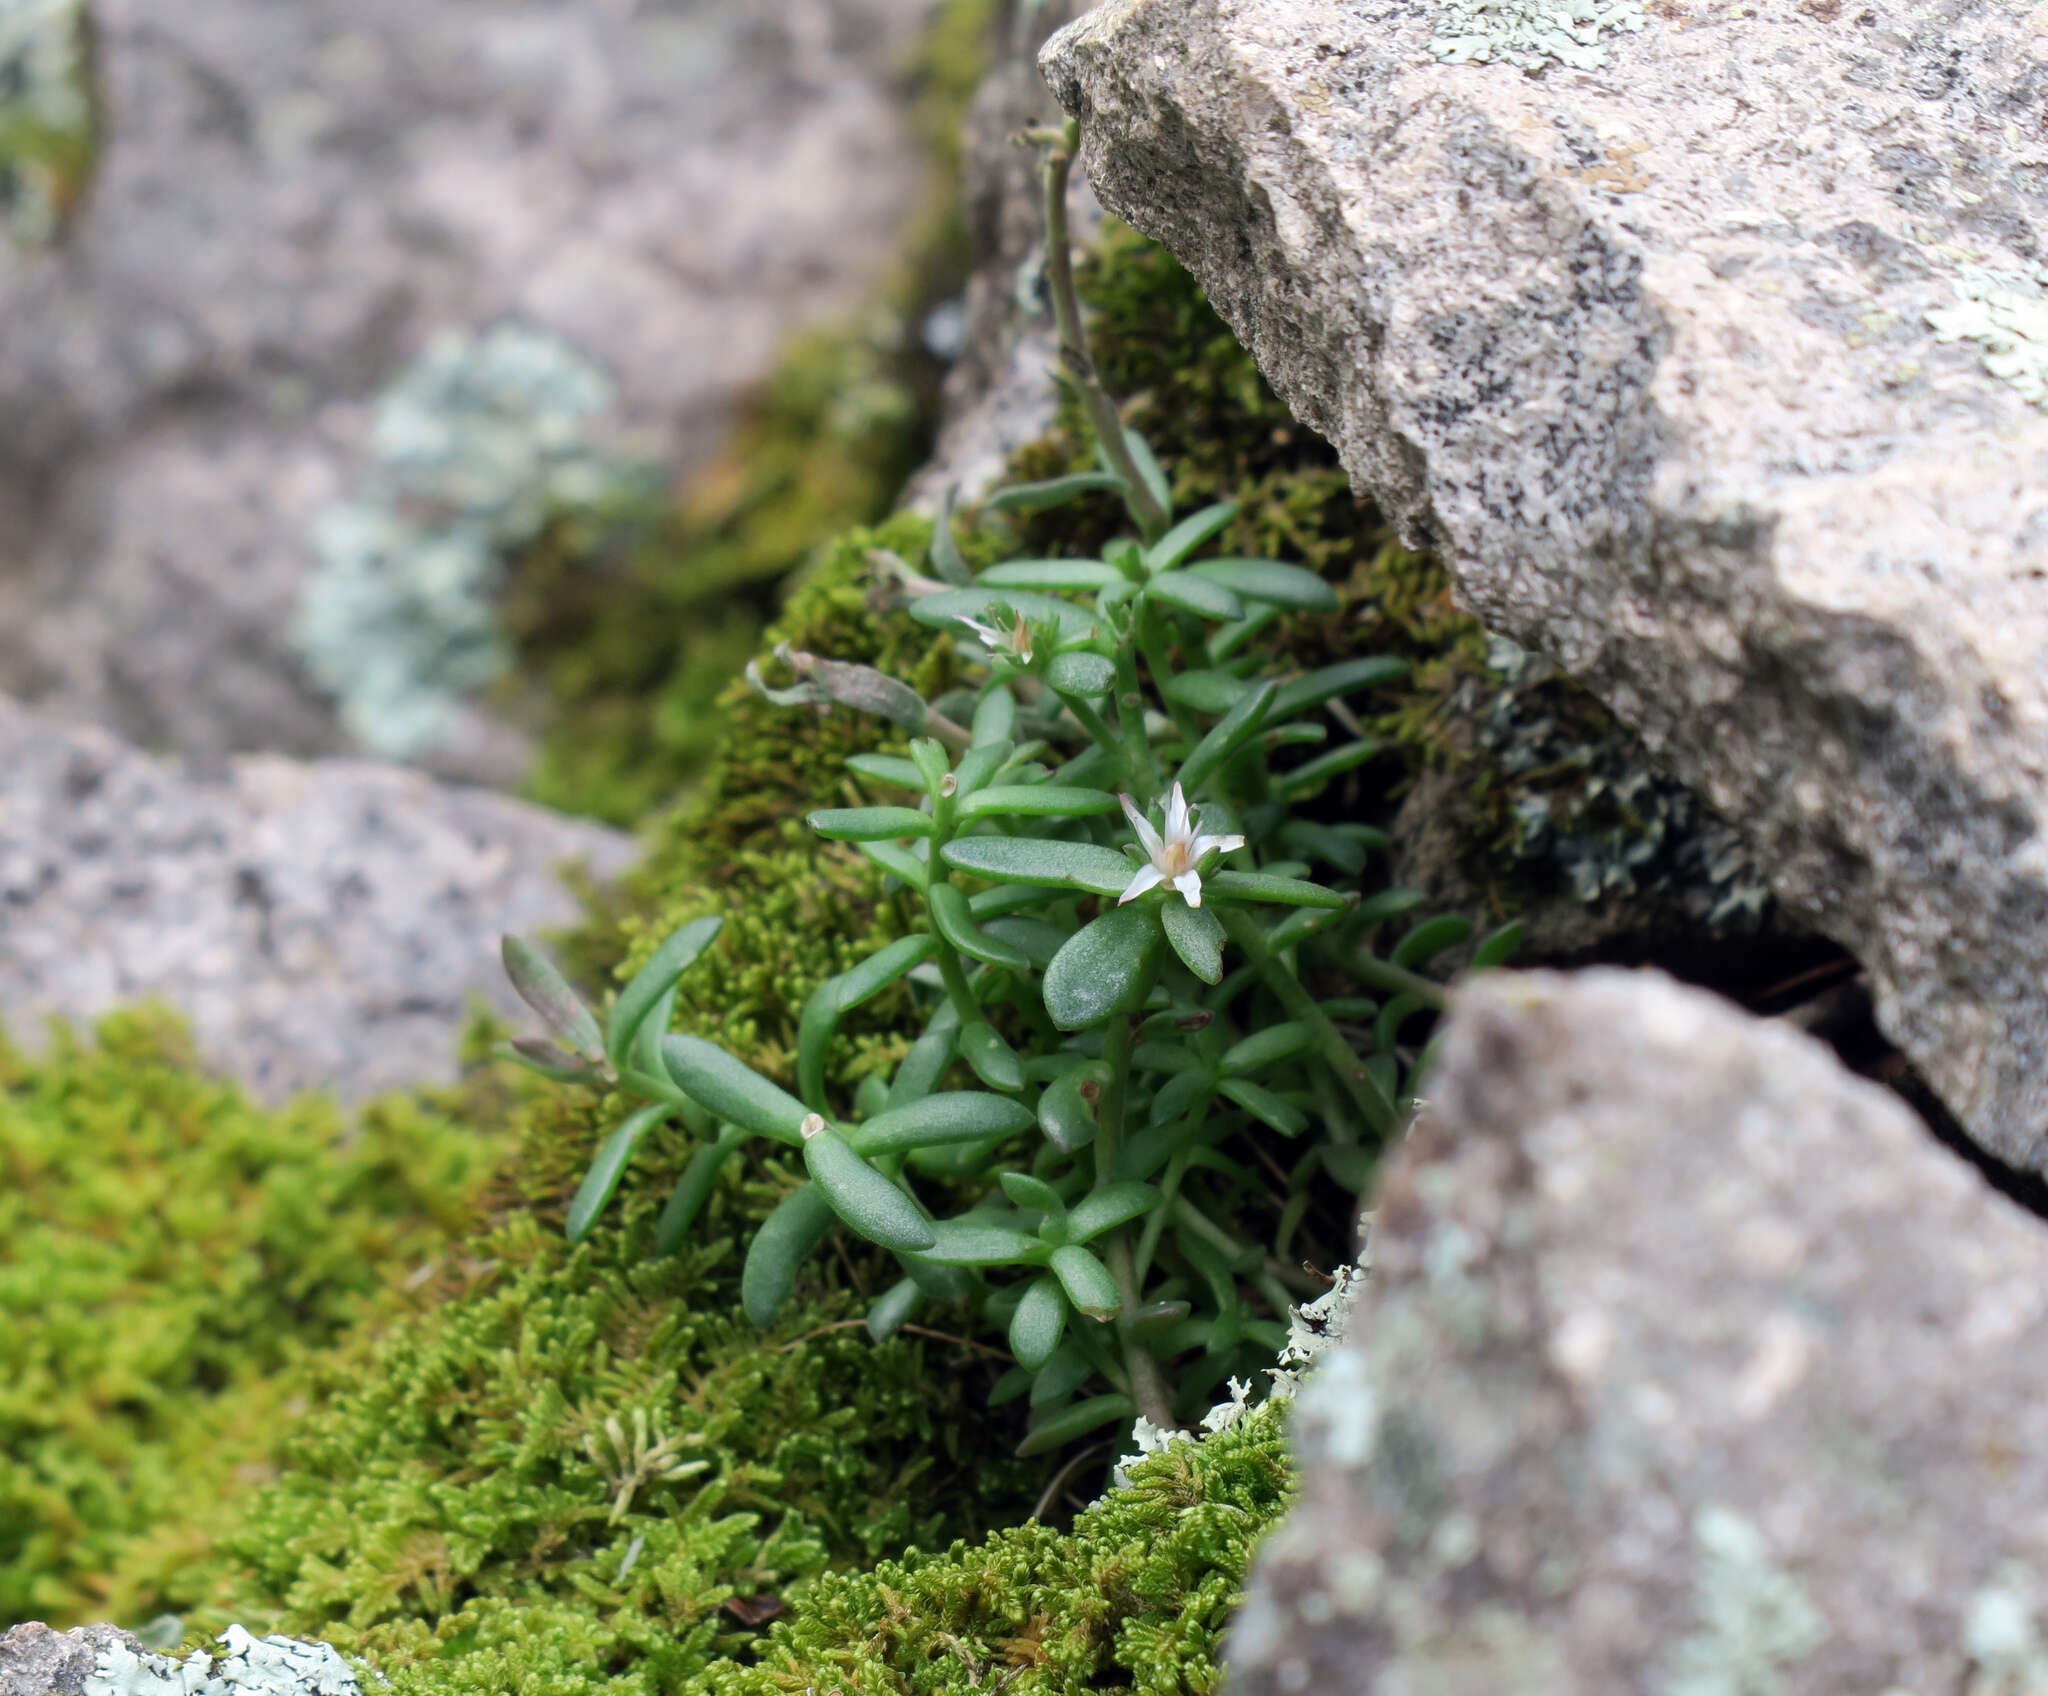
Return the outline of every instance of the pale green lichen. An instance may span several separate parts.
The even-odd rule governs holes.
[[[165,1655],[138,1654],[118,1644],[103,1650],[81,1688],[81,1696],[361,1696],[361,1689],[351,1669],[330,1645],[276,1636],[256,1640],[240,1625],[231,1625],[221,1634],[224,1650],[217,1656],[198,1649],[181,1662]]]
[[[85,190],[97,149],[97,119],[91,72],[90,22],[83,0],[0,0],[0,222],[22,246],[38,246],[51,241]]]
[[[1773,1561],[1766,1537],[1750,1520],[1722,1504],[1703,1508],[1693,1523],[1700,1559],[1696,1583],[1700,1627],[1679,1645],[1663,1696],[1780,1696],[1794,1685],[1786,1673],[1817,1650],[1829,1635],[1827,1623],[1793,1576]]]
[[[1953,307],[1928,311],[1924,316],[1940,342],[1973,341],[1981,348],[1984,371],[2008,383],[2031,404],[2048,408],[2048,266],[2028,274],[1971,268],[1951,282],[1959,303]]]
[[[503,323],[476,337],[441,336],[386,390],[376,405],[371,432],[373,467],[355,498],[323,513],[312,534],[317,563],[297,623],[295,636],[311,676],[339,700],[344,724],[371,749],[396,758],[415,754],[435,743],[456,703],[500,676],[510,657],[495,607],[508,555],[532,543],[557,514],[596,511],[638,485],[642,473],[611,455],[602,436],[615,399],[610,378],[566,343],[534,328]]]
[[[1644,6],[1624,0],[1443,0],[1430,48],[1439,60],[1451,64],[1503,63],[1534,72],[1553,62],[1581,70],[1598,69],[1609,61],[1602,34],[1616,30],[1638,32],[1646,26]]]
[[[2000,1571],[1995,1581],[1977,1590],[1968,1601],[1964,1619],[1963,1646],[1973,1666],[1965,1696],[2039,1696],[2048,1689],[2048,1647],[2035,1621],[2036,1580],[2023,1566],[2009,1565]]]

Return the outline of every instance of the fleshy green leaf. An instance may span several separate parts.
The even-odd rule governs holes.
[[[1204,877],[1204,893],[1223,900],[1265,902],[1296,906],[1341,909],[1346,903],[1342,894],[1309,881],[1260,873],[1221,871]]]
[[[1045,592],[1080,591],[1093,592],[1123,578],[1115,568],[1098,559],[1022,559],[1005,562],[981,572],[975,581],[981,586],[1008,589],[1021,589]]]
[[[934,1241],[932,1226],[905,1192],[860,1158],[844,1137],[829,1127],[804,1137],[803,1149],[806,1169],[837,1215],[855,1233],[882,1246],[905,1251],[927,1251]]]
[[[1021,1060],[1009,1043],[985,1021],[973,1020],[961,1026],[958,1047],[959,1053],[979,1080],[994,1090],[1016,1092],[1024,1087],[1025,1079]]]
[[[885,1112],[907,1106],[929,1095],[936,1087],[952,1057],[958,1034],[958,1024],[940,1024],[936,1019],[930,1028],[912,1044],[891,1081]]]
[[[975,836],[956,839],[940,848],[941,859],[951,867],[989,880],[1070,888],[1101,895],[1120,895],[1134,875],[1131,863],[1120,853],[1096,845],[1020,838]]]
[[[717,937],[725,921],[715,916],[696,919],[667,938],[621,992],[610,1011],[604,1038],[605,1052],[615,1067],[624,1068],[640,1027],[656,1006]]]
[[[918,1101],[886,1110],[851,1130],[847,1137],[857,1153],[866,1158],[915,1148],[981,1140],[1015,1134],[1034,1125],[1035,1115],[1020,1103],[1000,1095],[967,1091],[932,1094]]]
[[[1398,681],[1408,672],[1407,662],[1390,656],[1373,656],[1320,669],[1283,685],[1274,703],[1273,716],[1276,721],[1285,720],[1331,699]]]
[[[1186,568],[1244,599],[1298,610],[1319,611],[1335,610],[1341,604],[1333,587],[1313,571],[1276,561],[1233,557],[1204,560]]]
[[[932,834],[934,823],[931,815],[915,809],[891,806],[820,810],[809,815],[807,821],[813,830],[830,840],[862,842],[925,837]]]
[[[1065,1205],[1054,1190],[1042,1180],[1025,1173],[1012,1170],[999,1173],[998,1180],[1006,1196],[1018,1209],[1043,1213],[1049,1221],[1063,1222],[1066,1217]]]
[[[739,1127],[727,1127],[714,1142],[697,1149],[687,1164],[657,1222],[653,1253],[658,1257],[673,1253],[702,1209],[726,1160],[745,1142],[750,1134]]]
[[[1471,920],[1460,915],[1446,914],[1423,921],[1404,935],[1391,954],[1392,963],[1404,967],[1413,967],[1466,940],[1474,929]]]
[[[714,1115],[756,1133],[795,1145],[801,1141],[801,1126],[807,1112],[804,1104],[715,1045],[695,1037],[672,1032],[661,1039],[661,1059],[674,1084]]]
[[[1020,1459],[1053,1451],[1104,1426],[1131,1421],[1136,1412],[1136,1404],[1127,1395],[1114,1394],[1096,1397],[1067,1407],[1033,1427],[1015,1451]]]
[[[1004,816],[1087,817],[1114,811],[1118,804],[1115,795],[1094,788],[1046,783],[1035,785],[999,785],[984,789],[970,797],[960,810],[964,817]]]
[[[759,1327],[767,1328],[792,1291],[801,1262],[824,1238],[837,1216],[816,1183],[805,1183],[778,1203],[755,1232],[747,1251],[741,1278],[742,1305],[749,1318]]]
[[[855,844],[858,852],[890,874],[921,893],[926,890],[930,878],[926,862],[912,851],[893,841],[865,841]]]
[[[1094,1141],[1099,1128],[1094,1106],[1111,1073],[1107,1064],[1098,1060],[1074,1065],[1055,1079],[1041,1092],[1038,1107],[1038,1121],[1048,1140],[1063,1152],[1071,1153]]]
[[[1302,1052],[1312,1045],[1315,1037],[1305,1024],[1290,1021],[1268,1027],[1238,1042],[1224,1052],[1218,1063],[1219,1069],[1226,1074],[1248,1074]]]
[[[1243,605],[1235,595],[1222,586],[1188,572],[1169,571],[1154,577],[1143,589],[1143,599],[1217,622],[1237,619],[1243,616]]]
[[[1067,1303],[1057,1278],[1044,1274],[1030,1285],[1013,1314],[1009,1330],[1010,1347],[1019,1364],[1032,1371],[1041,1367],[1059,1345],[1066,1325]]]
[[[533,946],[517,936],[506,935],[501,942],[501,959],[515,990],[573,1054],[595,1063],[605,1058],[605,1047],[597,1022],[555,966]]]
[[[1255,686],[1251,682],[1226,670],[1210,669],[1179,673],[1168,680],[1162,691],[1169,702],[1208,715],[1225,714]]]
[[[1292,804],[1313,796],[1332,780],[1377,756],[1381,746],[1375,741],[1367,739],[1351,742],[1278,777],[1275,786],[1282,799]]]
[[[1147,441],[1135,428],[1125,424],[1124,433],[1127,448],[1141,479],[1162,513],[1171,518],[1173,507],[1170,485]]]
[[[872,1340],[878,1343],[886,1341],[896,1333],[925,1298],[925,1292],[913,1277],[905,1277],[893,1285],[872,1303],[866,1317],[866,1328]]]
[[[1115,671],[1112,662],[1097,653],[1074,652],[1057,655],[1048,665],[1045,675],[1047,683],[1059,694],[1090,699],[1106,694],[1114,685]]]
[[[1068,1213],[1069,1239],[1078,1245],[1150,1211],[1164,1200],[1162,1192],[1150,1184],[1125,1182],[1111,1184],[1094,1191],[1076,1203]]]
[[[1050,1262],[1051,1269],[1075,1308],[1090,1317],[1099,1319],[1114,1316],[1121,1304],[1121,1295],[1110,1272],[1093,1253],[1079,1245],[1070,1244],[1054,1249]]]
[[[1361,929],[1369,928],[1412,911],[1428,902],[1428,895],[1421,890],[1402,886],[1393,886],[1365,899],[1355,911],[1352,919]]]
[[[983,511],[1013,511],[1036,512],[1056,507],[1095,492],[1119,492],[1123,489],[1122,479],[1104,472],[1082,472],[1055,478],[1010,485],[995,491],[982,501]]]
[[[584,1060],[551,1042],[536,1038],[517,1038],[497,1045],[494,1051],[499,1056],[554,1082],[578,1084],[601,1081],[603,1074],[598,1062]]]
[[[865,753],[851,756],[844,762],[848,769],[876,781],[921,792],[929,788],[914,762],[899,756]]]
[[[607,1138],[570,1204],[565,1225],[565,1236],[571,1244],[581,1243],[611,1199],[640,1140],[674,1110],[668,1103],[655,1103],[638,1109]]]
[[[1521,921],[1511,921],[1490,934],[1479,943],[1474,952],[1470,969],[1477,972],[1502,966],[1519,948],[1523,939],[1524,927]]]
[[[1237,701],[1201,740],[1182,765],[1177,777],[1189,794],[1197,793],[1202,785],[1233,753],[1258,732],[1273,708],[1278,693],[1276,684],[1269,680],[1256,685]]]
[[[976,704],[970,732],[972,747],[984,750],[1007,747],[1011,742],[1016,719],[1016,700],[1006,685],[997,682],[985,689]]]
[[[845,972],[820,984],[806,1003],[799,1020],[797,1061],[800,1093],[807,1102],[822,1108],[826,1067],[830,1043],[840,1018],[900,979],[937,952],[939,940],[927,933],[893,941]]]
[[[1245,1078],[1225,1078],[1219,1086],[1219,1092],[1280,1133],[1290,1137],[1298,1135],[1307,1128],[1307,1120],[1303,1114],[1269,1090]]]
[[[1227,526],[1236,516],[1239,509],[1236,502],[1221,502],[1202,508],[1176,524],[1144,551],[1143,564],[1148,574],[1160,572],[1177,566],[1197,548]]]
[[[1220,921],[1206,909],[1189,907],[1183,900],[1169,898],[1160,905],[1160,914],[1166,935],[1176,954],[1192,973],[1209,984],[1220,983],[1222,976],[1221,952],[1225,934]]]
[[[935,1243],[922,1251],[925,1259],[944,1265],[998,1265],[1041,1262],[1046,1256],[1046,1246],[1036,1237],[1008,1227],[957,1221],[937,1221],[932,1227]]]
[[[1147,991],[1162,932],[1156,902],[1111,908],[1068,940],[1045,971],[1041,986],[1045,1006],[1055,1025],[1064,1030],[1083,1030],[1137,1006]]]
[[[1041,971],[1048,967],[1071,933],[1047,922],[1030,916],[1007,916],[990,920],[983,927],[984,931],[1000,941],[1021,951],[1033,967]]]
[[[949,945],[971,958],[1021,973],[1030,970],[1030,961],[1019,949],[986,933],[974,923],[967,896],[956,886],[945,883],[931,886],[927,892],[927,905],[937,932]]]

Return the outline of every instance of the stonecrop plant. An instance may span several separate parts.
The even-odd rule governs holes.
[[[515,1043],[517,1058],[555,1078],[611,1086],[645,1099],[601,1149],[568,1213],[571,1238],[588,1233],[646,1134],[676,1116],[701,1140],[656,1226],[655,1252],[672,1252],[701,1210],[725,1162],[755,1138],[798,1150],[807,1176],[754,1234],[741,1277],[746,1311],[765,1325],[835,1224],[893,1253],[902,1273],[870,1306],[868,1329],[887,1337],[927,1302],[967,1302],[1006,1337],[1015,1362],[993,1395],[1030,1399],[1025,1454],[1053,1450],[1113,1422],[1180,1426],[1208,1407],[1220,1382],[1272,1365],[1292,1307],[1327,1286],[1302,1268],[1297,1237],[1317,1200],[1354,1194],[1405,1111],[1426,1053],[1409,1040],[1444,994],[1418,967],[1471,936],[1470,922],[1448,914],[1414,924],[1381,956],[1369,945],[1421,904],[1415,891],[1356,887],[1385,838],[1372,826],[1316,819],[1308,804],[1379,751],[1341,703],[1400,675],[1401,662],[1372,656],[1286,676],[1259,641],[1287,611],[1336,609],[1336,593],[1319,575],[1276,560],[1203,556],[1237,511],[1229,502],[1176,516],[1167,478],[1094,376],[1068,262],[1064,205],[1073,127],[1047,135],[1048,281],[1070,380],[1097,429],[1102,470],[997,491],[982,512],[1041,510],[1094,490],[1120,496],[1135,529],[1093,558],[1014,559],[972,572],[944,513],[923,562],[878,558],[915,620],[956,637],[977,684],[930,700],[870,667],[784,649],[785,684],[749,677],[775,703],[875,713],[908,733],[904,753],[860,753],[846,763],[873,803],[811,813],[818,835],[855,846],[911,904],[910,932],[818,988],[800,1014],[794,1094],[705,1040],[668,1029],[677,983],[716,938],[721,920],[700,918],[668,939],[598,1021],[534,948],[508,938],[507,970],[558,1040]],[[827,1060],[844,1016],[897,983],[908,984],[920,1031],[890,1078],[868,1076],[848,1102],[830,1098]],[[1479,943],[1472,964],[1496,965],[1515,944],[1513,926]]]

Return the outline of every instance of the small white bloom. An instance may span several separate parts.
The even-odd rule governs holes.
[[[992,653],[1006,656],[1028,665],[1033,655],[1032,636],[1027,622],[1021,612],[1014,614],[1014,624],[1005,632],[967,616],[957,616],[956,621],[973,633]]]
[[[1151,863],[1138,871],[1119,899],[1119,906],[1168,881],[1194,909],[1201,906],[1201,880],[1197,868],[1208,853],[1233,851],[1245,845],[1243,835],[1196,835],[1196,817],[1186,802],[1180,782],[1175,783],[1165,805],[1165,834],[1155,830],[1127,793],[1118,797]]]

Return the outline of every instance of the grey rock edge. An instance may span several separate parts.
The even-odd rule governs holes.
[[[967,114],[963,138],[964,211],[975,263],[966,291],[967,333],[961,355],[947,375],[933,454],[904,490],[901,504],[912,511],[935,513],[950,488],[963,506],[982,498],[1000,481],[1011,455],[1049,429],[1055,409],[1058,347],[1042,285],[1044,218],[1039,151],[1016,145],[1015,138],[1028,127],[1060,122],[1064,116],[1036,69],[1037,52],[1049,34],[1082,11],[1087,0],[1005,0],[992,27],[988,65]],[[1078,243],[1099,225],[1100,209],[1083,179],[1070,185],[1069,219]]]
[[[33,1621],[0,1634],[0,1696],[239,1696],[360,1696],[360,1687],[347,1665],[329,1644],[275,1636],[257,1640],[238,1624],[223,1633],[223,1652],[217,1657],[198,1650],[183,1661],[146,1651],[134,1637],[111,1626],[93,1625],[61,1633]]]
[[[0,1013],[15,1040],[36,1041],[49,1014],[88,1018],[143,997],[161,997],[192,1021],[203,1058],[268,1101],[316,1087],[350,1100],[452,1077],[455,1038],[477,994],[507,1013],[517,1010],[496,957],[501,932],[529,933],[574,922],[579,908],[557,871],[579,861],[597,881],[618,875],[634,853],[628,837],[484,791],[448,786],[406,769],[346,760],[299,762],[271,756],[239,756],[212,776],[140,753],[99,730],[63,725],[0,698]]]
[[[898,80],[930,0],[665,1],[489,0],[454,8],[394,0],[91,0],[109,134],[89,198],[60,244],[27,253],[0,239],[0,690],[159,751],[327,754],[346,750],[330,704],[305,684],[288,635],[311,559],[310,527],[368,468],[368,402],[442,331],[475,332],[510,316],[565,340],[617,379],[616,430],[673,473],[715,451],[738,397],[767,374],[783,338],[801,324],[863,308],[891,263],[926,180]],[[517,780],[524,744],[510,728],[475,715],[437,768],[497,783]]]
[[[1847,1075],[1822,1047],[1651,972],[1486,977],[1460,992],[1427,1108],[1382,1175],[1370,1228],[1370,1270],[1348,1331],[1296,1404],[1304,1498],[1261,1550],[1227,1652],[1229,1696],[1349,1696],[1419,1690],[1543,1696],[1732,1692],[2038,1691],[2048,1680],[2048,1229],[1992,1191],[1886,1092]]]
[[[1053,39],[1041,65],[1087,134],[1084,163],[1101,201],[1185,260],[1290,407],[1336,444],[1356,483],[1447,560],[1462,597],[1488,625],[1562,662],[1745,833],[1783,898],[1871,968],[1879,1021],[1983,1147],[2021,1168],[2048,1169],[2048,419],[2028,401],[2048,349],[2017,331],[2004,344],[1940,339],[1931,321],[1992,272],[2022,299],[2048,194],[2048,46],[2036,8],[1963,0],[1935,11],[1902,3],[1658,7],[1593,70],[1441,64],[1431,50],[1434,8],[1404,0],[1112,0]]]

